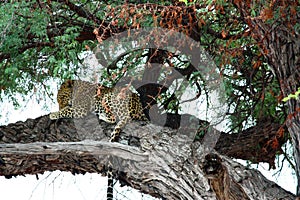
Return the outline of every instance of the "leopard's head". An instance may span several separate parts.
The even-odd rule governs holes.
[[[71,106],[72,102],[72,97],[74,82],[74,80],[68,80],[63,83],[58,91],[57,96],[57,101],[59,105],[59,110],[61,110],[65,107],[67,106]]]

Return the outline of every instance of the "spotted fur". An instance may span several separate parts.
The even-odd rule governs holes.
[[[58,91],[57,97],[57,101],[59,105],[59,111],[50,114],[50,119],[69,118],[80,118],[85,116],[91,112],[95,113],[100,119],[109,123],[117,123],[111,135],[110,141],[116,141],[122,128],[131,120],[146,120],[138,94],[132,93],[128,88],[109,88],[101,85],[79,80],[68,80],[63,83]]]

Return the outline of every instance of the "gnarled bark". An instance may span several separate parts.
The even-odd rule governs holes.
[[[127,125],[121,137],[121,143],[107,143],[109,133],[114,126],[102,122],[98,123],[97,119],[92,115],[86,118],[77,120],[73,124],[73,120],[65,119],[52,121],[46,116],[0,127],[1,142],[0,147],[0,175],[9,177],[17,175],[41,173],[54,170],[69,171],[73,173],[83,173],[90,172],[105,173],[108,160],[114,165],[115,177],[125,184],[156,197],[161,197],[169,199],[215,199],[219,194],[213,193],[215,187],[211,186],[202,170],[207,155],[215,150],[192,140],[188,135],[176,130],[142,122],[134,122]],[[219,183],[224,183],[226,188],[230,188],[230,184],[234,183],[235,187],[241,190],[234,189],[229,191],[243,191],[248,199],[272,199],[276,198],[293,199],[294,197],[291,193],[287,192],[274,183],[264,178],[258,171],[248,169],[223,156],[217,156],[220,158],[217,163],[226,173],[226,180]],[[234,195],[239,197],[240,193]]]

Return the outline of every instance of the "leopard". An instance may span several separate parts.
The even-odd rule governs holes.
[[[148,121],[141,103],[139,95],[131,91],[128,86],[124,87],[115,87],[111,88],[97,83],[93,83],[81,80],[73,80],[69,79],[62,83],[57,94],[57,100],[59,107],[59,111],[50,113],[49,118],[53,120],[64,118],[82,118],[86,116],[90,113],[93,113],[97,115],[99,119],[109,123],[116,124],[110,136],[110,142],[116,142],[122,129],[126,124],[132,120],[141,120]],[[113,200],[113,178],[112,165],[108,163],[107,177],[108,175],[107,200]]]
[[[82,118],[86,116],[90,113],[93,113],[97,115],[99,119],[109,123],[116,123],[116,126],[111,134],[110,141],[113,142],[117,140],[122,128],[131,120],[148,120],[144,113],[144,111],[138,94],[134,93],[127,87],[117,87],[111,88],[102,85],[80,80],[66,80],[60,87],[57,94],[57,100],[59,107],[59,111],[57,112],[50,113],[50,119],[53,120],[63,118]]]

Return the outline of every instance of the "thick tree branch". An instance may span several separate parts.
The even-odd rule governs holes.
[[[40,48],[48,46],[53,47],[54,45],[54,43],[50,42],[33,42],[35,43],[31,43],[24,46],[18,50],[19,55],[20,54],[24,52],[29,49],[36,48]],[[0,61],[3,61],[4,59],[8,59],[12,56],[11,55],[10,53],[0,53]]]
[[[113,165],[115,170],[115,177],[123,183],[156,197],[163,197],[169,199],[200,199],[215,198],[215,194],[209,190],[210,186],[201,169],[203,161],[205,155],[212,151],[203,149],[199,142],[194,143],[190,139],[188,135],[180,134],[174,129],[164,128],[149,124],[143,126],[139,123],[130,123],[123,131],[129,132],[133,135],[140,138],[139,148],[119,143],[110,143],[106,141],[107,137],[103,134],[106,130],[86,130],[92,122],[84,120],[80,120],[76,122],[78,127],[77,132],[78,136],[84,137],[87,139],[79,142],[45,142],[25,143],[0,144],[0,155],[1,159],[0,170],[0,174],[9,178],[14,175],[43,173],[45,171],[60,170],[75,173],[95,172],[100,173],[104,173],[108,159]],[[293,195],[285,191],[273,183],[265,179],[255,170],[249,170],[242,166],[229,160],[225,157],[221,156],[219,164],[226,168],[227,177],[227,181],[238,184],[241,190],[251,199],[271,199],[274,197],[288,199],[294,199]],[[63,126],[68,129],[74,125],[67,127],[67,120],[59,120],[61,121],[47,123],[53,127],[62,127],[56,130],[61,130]],[[37,127],[50,120],[45,116],[40,119],[41,124],[37,124],[32,130],[37,130]],[[103,138],[98,141],[86,140],[97,137],[101,134]],[[6,137],[1,126],[2,141]],[[264,192],[258,190],[263,187],[266,188]],[[25,123],[18,122],[19,127]],[[55,133],[55,128],[50,131]],[[58,131],[58,135],[63,134]],[[82,127],[85,123],[86,128]],[[82,123],[79,127],[78,123]]]
[[[164,197],[168,199],[196,199],[215,198],[213,193],[209,190],[210,187],[201,169],[203,161],[205,155],[213,151],[209,147],[196,142],[188,135],[184,128],[177,130],[158,126],[148,123],[144,126],[144,122],[134,122],[127,125],[121,137],[120,143],[108,143],[108,136],[114,125],[110,125],[104,122],[100,122],[91,114],[86,118],[76,120],[74,124],[72,119],[61,119],[53,122],[46,116],[0,127],[0,171],[0,175],[8,177],[18,175],[42,173],[46,171],[60,170],[75,173],[83,173],[90,172],[105,173],[108,159],[113,165],[115,170],[115,177],[125,184],[156,197]],[[238,184],[240,189],[251,199],[270,199],[275,196],[287,199],[294,199],[293,195],[285,191],[278,186],[262,177],[256,170],[249,170],[225,157],[221,156],[221,164],[230,175],[225,177],[227,182]],[[257,191],[261,188],[267,188],[265,192]],[[125,133],[131,133],[130,137]]]
[[[50,121],[46,116],[35,119],[29,119],[23,123],[20,122],[0,127],[0,142],[5,143],[20,143],[43,142],[75,142],[87,139],[98,140],[108,140],[105,135],[109,136],[111,130],[114,125],[110,125],[103,122],[100,123],[102,134],[91,134],[95,131],[94,129],[98,126],[98,122],[94,115],[90,115],[89,117],[85,118],[84,123],[80,120],[76,120],[76,126],[71,119],[58,120],[54,124],[54,121]],[[265,121],[262,123],[245,130],[239,134],[228,134],[218,132],[219,138],[217,138],[215,149],[216,150],[223,155],[239,159],[250,160],[255,163],[262,162],[266,162],[270,164],[270,167],[275,167],[274,162],[276,154],[281,151],[281,147],[284,143],[286,138],[285,138],[280,125],[269,121]],[[158,118],[152,123],[159,123],[166,120],[165,126],[175,128],[179,128],[181,132],[200,130],[207,132],[208,127],[206,122],[189,115],[166,114],[168,115],[159,115]],[[196,127],[191,129],[190,127]]]
[[[97,24],[100,24],[101,22],[101,20],[96,17],[96,16],[91,13],[86,9],[85,10],[82,6],[78,6],[68,0],[56,0],[59,2],[64,4],[70,8],[70,10],[71,10],[77,14],[78,14],[78,16],[85,18],[92,21]]]

